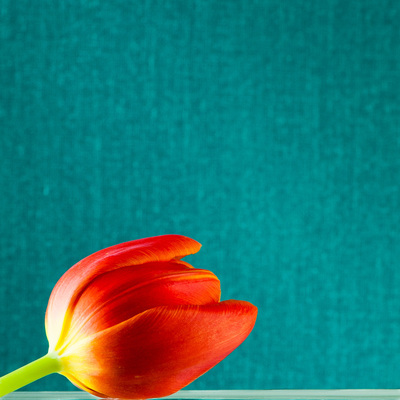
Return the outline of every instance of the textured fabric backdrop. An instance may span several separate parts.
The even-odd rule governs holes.
[[[51,288],[66,269],[93,251],[122,241],[168,233],[189,235],[204,244],[200,253],[189,258],[195,266],[212,269],[222,280],[223,298],[247,299],[260,307],[258,321],[249,339],[224,361],[189,387],[193,389],[343,388],[400,388],[400,188],[400,2],[393,0],[337,0],[315,1],[293,0],[230,0],[62,1],[0,0],[0,266],[0,376],[46,353],[44,314]],[[63,390],[75,388],[64,378],[54,375],[28,386],[28,390]]]

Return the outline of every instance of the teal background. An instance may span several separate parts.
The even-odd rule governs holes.
[[[222,279],[223,298],[247,299],[259,307],[259,319],[249,339],[222,363],[191,385],[191,389],[400,388],[400,189],[400,2],[392,0],[290,0],[60,1],[0,0],[0,316],[0,375],[41,356],[48,350],[44,330],[44,314],[51,289],[64,271],[80,259],[101,248],[127,240],[168,233],[185,234],[203,243],[202,251],[188,260],[196,266],[211,269]],[[30,390],[60,390],[75,389],[64,377],[50,376],[26,388]]]

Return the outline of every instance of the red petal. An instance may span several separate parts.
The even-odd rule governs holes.
[[[195,253],[199,250],[201,245],[194,240],[183,236],[175,235],[166,235],[155,237],[137,240],[116,245],[99,251],[87,257],[76,264],[67,271],[59,280],[53,290],[50,297],[46,313],[46,332],[50,344],[50,348],[55,348],[57,341],[62,340],[64,320],[68,321],[70,317],[74,303],[88,283],[98,276],[109,271],[128,266],[139,265],[152,262],[163,262],[181,258],[187,255]]]
[[[147,311],[127,321],[79,342],[67,350],[62,359],[65,375],[73,378],[75,384],[108,397],[139,399],[164,397],[178,391],[214,366],[241,344],[250,333],[256,320],[257,308],[249,303],[241,301],[230,300],[224,302],[201,306],[184,306],[158,307]]]
[[[71,320],[71,325],[68,335],[63,341],[62,347],[68,346],[77,338],[88,336],[118,324],[142,312],[155,307],[189,304],[194,305],[203,305],[218,302],[220,298],[220,284],[218,278],[210,271],[185,267],[180,261],[172,261],[167,263],[153,263],[111,271],[101,275],[92,281],[84,291],[77,301]]]

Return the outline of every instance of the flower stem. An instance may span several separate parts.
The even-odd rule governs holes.
[[[5,395],[43,377],[52,373],[59,372],[61,369],[61,364],[57,354],[55,353],[49,353],[44,356],[12,372],[0,378],[0,397]]]

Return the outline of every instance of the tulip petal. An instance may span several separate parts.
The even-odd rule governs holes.
[[[126,267],[123,271],[119,270],[110,271],[94,279],[77,300],[72,317],[69,331],[62,343],[63,348],[55,348],[62,355],[63,349],[82,337],[88,336],[118,324],[146,310],[160,306],[168,306],[188,304],[195,305],[202,305],[219,302],[220,298],[220,284],[218,279],[211,271],[186,267],[179,261],[173,261],[166,263],[151,263],[136,267]]]
[[[83,259],[68,270],[58,281],[51,294],[46,312],[45,327],[51,350],[55,348],[58,342],[62,341],[69,323],[68,319],[71,315],[77,298],[81,295],[82,290],[96,277],[107,272],[120,268],[154,262],[164,262],[172,260],[177,260],[187,255],[196,253],[201,245],[196,241],[187,237],[178,235],[166,235],[137,240],[116,245],[99,251]]]
[[[146,311],[120,324],[84,339],[69,348],[61,358],[65,376],[72,378],[73,383],[92,392],[108,397],[139,399],[156,398],[170,395],[187,385],[214,366],[241,344],[252,330],[256,319],[257,308],[248,302],[242,301],[230,300],[202,306],[189,305],[158,307]]]

